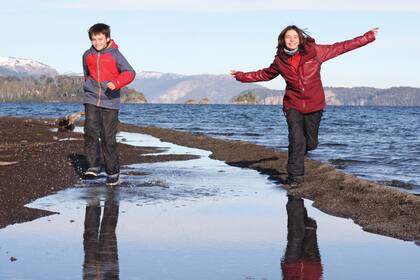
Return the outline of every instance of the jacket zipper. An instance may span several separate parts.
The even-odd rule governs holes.
[[[298,76],[299,74],[299,80],[301,88],[301,96],[304,97],[305,93],[305,88],[303,82],[304,71],[303,70],[303,65],[307,63],[309,61],[302,63],[302,59],[299,64],[299,71]],[[302,98],[302,105],[304,111],[306,108],[306,103],[304,98]]]
[[[97,59],[97,74],[98,90],[98,98],[96,106],[99,107],[100,105],[100,99],[102,91],[101,87],[100,78],[100,71],[99,66],[100,52],[98,52]]]

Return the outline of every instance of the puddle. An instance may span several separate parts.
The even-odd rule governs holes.
[[[193,154],[202,156],[195,160],[132,165],[122,169],[122,186],[114,189],[105,187],[104,178],[94,182],[84,182],[74,187],[37,200],[28,206],[61,213],[0,230],[0,279],[321,279],[362,279],[418,279],[420,271],[417,261],[420,257],[420,248],[413,243],[364,232],[350,220],[329,216],[312,207],[311,202],[289,198],[285,191],[256,171],[228,166],[223,162],[210,159],[208,151],[187,148],[163,142],[151,136],[125,132],[118,135],[120,141],[133,145],[158,147],[166,153]]]

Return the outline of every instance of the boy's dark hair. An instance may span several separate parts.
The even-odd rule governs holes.
[[[89,39],[92,40],[92,36],[96,34],[104,34],[106,38],[110,38],[111,33],[110,26],[103,23],[97,23],[89,28],[88,32],[89,36]]]

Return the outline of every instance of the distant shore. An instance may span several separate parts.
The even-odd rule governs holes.
[[[50,119],[0,117],[0,228],[16,223],[29,221],[52,213],[46,211],[26,208],[25,205],[34,200],[73,185],[80,180],[80,175],[86,164],[83,154],[83,135],[71,132],[59,133],[51,131],[56,127],[55,121]],[[314,206],[327,213],[346,218],[351,218],[365,230],[405,240],[420,240],[420,197],[373,183],[339,171],[328,165],[307,159],[305,163],[306,169],[305,183],[299,189],[289,190],[290,194],[314,200]],[[213,153],[211,157],[242,168],[251,168],[268,175],[282,187],[282,182],[286,176],[287,153],[244,142],[223,140],[167,129],[120,124],[120,131],[135,132],[152,135],[162,140],[180,145],[208,150]],[[161,155],[147,156],[154,148],[141,148],[120,144],[120,158],[123,165],[135,163],[154,162],[170,160],[187,160],[194,157],[183,155]],[[59,141],[67,138],[78,139],[69,141]]]

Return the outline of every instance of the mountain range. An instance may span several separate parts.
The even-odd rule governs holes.
[[[247,89],[264,88],[254,84],[245,84],[238,82],[228,75],[183,75],[171,73],[165,73],[144,71],[137,73],[136,79],[132,82],[130,86],[139,91],[143,92],[150,103],[184,103],[206,99],[210,103],[227,104],[234,96]]]
[[[238,82],[228,75],[184,75],[173,73],[168,73],[145,71],[138,71],[135,80],[128,86],[133,92],[133,96],[138,96],[138,93],[143,93],[148,103],[156,103],[227,104],[231,103],[242,104],[282,104],[284,91],[269,89],[253,83],[242,83]],[[325,87],[326,99],[328,105],[348,105],[365,106],[369,105],[386,106],[420,106],[420,89],[412,87],[394,87],[386,89],[381,89],[370,87]],[[0,57],[0,77],[14,77],[19,79],[32,78],[40,78],[46,81],[45,77],[52,77],[56,82],[59,75],[62,82],[66,76],[74,78],[71,83],[66,83],[66,92],[70,92],[67,86],[73,84],[75,95],[80,96],[79,92],[83,92],[81,85],[77,77],[84,76],[76,73],[60,75],[54,68],[34,60],[9,57]],[[37,100],[51,100],[52,96],[64,96],[59,92],[46,98],[42,98],[45,94],[41,91],[37,95]],[[21,88],[28,88],[28,82],[23,80]],[[0,89],[0,94],[5,95],[3,85]],[[20,97],[12,98],[14,100],[20,100]],[[57,87],[58,92],[62,89]]]

